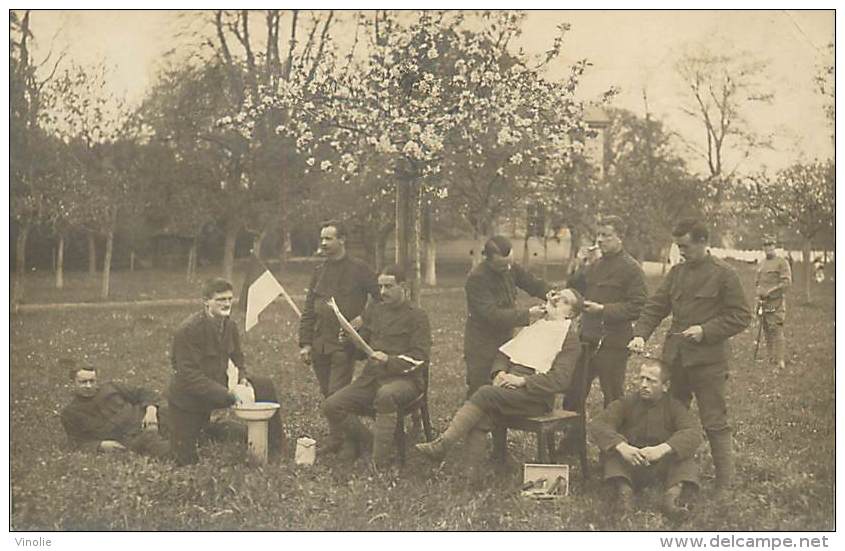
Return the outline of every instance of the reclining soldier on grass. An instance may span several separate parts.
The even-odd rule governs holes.
[[[552,410],[555,395],[569,390],[580,348],[579,341],[578,319],[584,298],[574,289],[565,289],[550,300],[548,319],[541,319],[525,329],[513,339],[501,347],[492,371],[492,383],[479,388],[455,414],[446,431],[432,442],[416,444],[416,449],[433,460],[442,460],[450,449],[461,439],[465,438],[465,450],[462,457],[476,475],[486,449],[487,433],[492,430],[497,416],[537,416]],[[546,321],[561,322],[559,335],[554,338],[537,338],[536,334],[545,331],[543,326]],[[524,354],[526,340],[535,349],[528,360]],[[530,363],[538,361],[533,368],[516,361]]]
[[[133,387],[117,382],[98,384],[96,371],[92,366],[77,367],[71,363],[69,375],[72,382],[73,400],[61,411],[61,421],[71,449],[93,452],[117,452],[129,450],[139,454],[162,459],[170,457],[170,445],[163,435],[162,413],[159,409],[157,393],[144,387]]]

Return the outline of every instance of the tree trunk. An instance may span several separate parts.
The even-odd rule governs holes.
[[[434,288],[437,284],[436,267],[436,243],[433,237],[431,237],[426,242],[426,263],[425,284]]]
[[[256,257],[261,258],[262,256],[262,250],[263,242],[267,234],[266,229],[255,236],[253,242],[252,252]],[[280,261],[282,258],[280,255]]]
[[[194,236],[189,249],[188,260],[186,274],[186,281],[190,282],[193,280],[196,270],[196,261],[198,242],[198,236]]]
[[[419,191],[417,183],[413,178],[405,178],[397,181],[396,204],[396,257],[397,263],[405,272],[410,292],[410,299],[413,304],[419,305],[420,272],[419,255]]]
[[[385,268],[386,260],[386,251],[387,241],[393,232],[394,226],[393,224],[386,224],[379,228],[379,232],[377,237],[377,241],[374,253],[376,270],[380,271]]]
[[[284,263],[289,257],[290,238],[289,234],[290,232],[288,216],[288,187],[287,180],[282,175],[279,185],[279,223],[278,227],[279,231],[279,253],[278,255],[280,263]]]
[[[92,232],[88,232],[87,236],[88,246],[88,269],[89,275],[94,276],[97,270],[96,263],[96,235]]]
[[[480,264],[483,259],[482,251],[483,251],[487,238],[485,235],[477,235],[477,233],[475,238],[477,245],[473,253],[472,258],[472,266],[473,268]]]
[[[525,213],[525,234],[523,242],[523,256],[522,261],[523,267],[528,268],[530,264],[530,253],[529,242],[531,235],[531,218],[529,214],[530,209],[526,208]],[[517,218],[513,216],[514,220]],[[514,233],[515,236],[515,230]]]
[[[580,247],[579,241],[580,237],[579,233],[574,227],[569,227],[570,238],[570,242],[569,257],[570,261],[574,260],[577,256],[578,251]]]
[[[62,289],[64,287],[63,274],[64,248],[64,234],[60,232],[58,235],[56,262],[56,288]]]
[[[544,234],[543,239],[543,258],[542,277],[544,281],[548,281],[548,239],[547,234]]]
[[[529,243],[530,235],[527,230],[523,242],[522,265],[527,269],[530,264],[530,256]]]
[[[106,237],[106,247],[103,265],[101,296],[104,299],[108,298],[110,289],[110,273],[112,257],[113,243],[114,232],[113,227],[108,230]]]
[[[395,227],[395,262],[407,272],[408,266],[408,251],[407,242],[409,210],[410,202],[409,191],[410,181],[400,179],[397,183],[396,189],[395,218],[396,222]]]
[[[811,256],[811,240],[804,238],[802,242],[803,271],[803,294],[805,303],[809,304],[811,301],[811,295],[810,291],[811,285],[811,281],[813,277],[812,271],[813,267]]]
[[[422,277],[421,268],[421,208],[420,197],[422,192],[421,187],[414,182],[413,196],[413,201],[410,209],[413,222],[411,226],[413,229],[410,241],[410,256],[413,262],[413,276],[410,283],[411,293],[411,300],[417,307],[421,306],[420,293]]]
[[[16,271],[15,284],[13,288],[12,307],[14,310],[15,305],[23,301],[25,294],[26,258],[26,247],[30,228],[29,223],[22,225],[16,241]]]
[[[437,285],[436,268],[436,244],[433,232],[433,224],[434,222],[430,204],[426,203],[423,207],[421,224],[423,231],[423,239],[426,245],[425,252],[425,270],[424,283],[429,286],[433,287]]]
[[[226,223],[223,257],[223,277],[231,282],[233,274],[236,239],[239,229],[234,221],[230,220]]]

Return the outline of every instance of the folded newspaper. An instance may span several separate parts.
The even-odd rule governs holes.
[[[355,345],[369,357],[373,355],[374,351],[358,333],[355,329],[343,315],[340,311],[333,296],[326,302],[334,312],[341,327]]]
[[[533,369],[539,373],[545,373],[549,371],[557,354],[561,349],[571,323],[571,319],[559,319],[555,320],[541,319],[520,331],[518,335],[501,346],[499,350],[510,358],[513,363],[519,364]]]

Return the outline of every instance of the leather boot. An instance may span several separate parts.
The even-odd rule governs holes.
[[[487,432],[481,430],[473,429],[466,435],[464,446],[463,457],[469,470],[469,478],[470,482],[473,487],[483,488],[485,482],[486,474],[484,466],[484,459],[486,455],[487,443]]]
[[[614,481],[615,488],[616,508],[620,517],[630,514],[633,508],[633,489],[629,482],[623,478],[615,478]]]
[[[372,460],[376,469],[382,469],[388,467],[392,461],[393,451],[394,435],[396,427],[396,413],[378,413],[375,421],[373,435],[374,436]]]
[[[347,463],[353,461],[371,449],[373,437],[369,430],[361,422],[357,416],[351,415],[344,420],[342,424],[343,431],[346,437],[340,453],[340,458]]]
[[[329,434],[324,443],[318,443],[316,451],[316,456],[324,456],[338,453],[343,447],[345,439],[345,434],[344,423],[341,421],[334,421],[328,418]]]
[[[679,521],[683,519],[686,513],[686,509],[682,508],[678,503],[682,493],[683,488],[681,484],[676,484],[665,491],[663,495],[662,504],[662,510],[665,516],[672,520]]]
[[[432,442],[415,444],[415,448],[428,457],[433,460],[439,461],[443,459],[448,451],[455,443],[468,434],[481,420],[486,415],[482,410],[470,402],[466,402],[456,413],[446,431]]]
[[[734,474],[734,466],[732,448],[732,436],[730,428],[717,431],[706,431],[708,438],[715,469],[716,485],[717,492],[724,492],[730,490],[732,486]]]
[[[359,447],[355,441],[348,437],[347,439],[343,440],[338,455],[338,459],[343,463],[351,463],[358,459],[360,455]]]

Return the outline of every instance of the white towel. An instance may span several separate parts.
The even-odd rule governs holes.
[[[499,350],[508,356],[513,363],[532,368],[539,373],[545,373],[549,371],[557,354],[561,349],[571,323],[571,319],[553,320],[541,319],[520,331],[518,335],[501,346]]]

